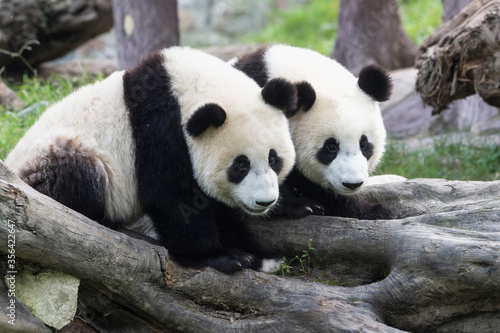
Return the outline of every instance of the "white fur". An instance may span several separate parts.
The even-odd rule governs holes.
[[[193,138],[185,133],[195,176],[201,187],[208,195],[233,207],[256,209],[255,201],[269,201],[277,197],[277,184],[283,180],[293,166],[295,154],[286,119],[282,112],[264,103],[261,96],[261,90],[253,80],[216,57],[188,48],[174,47],[162,51],[165,57],[165,66],[172,80],[172,88],[180,103],[183,126],[198,107],[207,103],[217,103],[227,112],[226,122],[218,129],[210,128],[198,138]],[[71,139],[77,141],[87,150],[93,152],[105,171],[107,179],[105,215],[112,219],[132,222],[142,214],[138,196],[135,168],[135,150],[129,118],[123,95],[123,71],[114,73],[104,80],[82,88],[46,110],[36,123],[19,142],[6,159],[6,164],[19,174],[20,170],[41,159],[46,151],[59,139]],[[252,171],[249,178],[238,185],[228,182],[227,170],[235,157],[244,153],[251,160]],[[275,149],[283,159],[283,168],[278,177],[268,166],[269,149]]]
[[[104,80],[81,88],[61,101],[48,108],[32,127],[22,138],[6,158],[6,164],[18,173],[23,169],[43,157],[48,148],[59,140],[70,139],[80,143],[82,147],[93,152],[105,170],[107,179],[105,204],[106,215],[112,219],[129,221],[139,217],[141,210],[139,203],[137,189],[137,183],[134,166],[135,152],[131,128],[123,98],[123,92],[122,79],[124,72],[120,71],[112,74]]]
[[[215,102],[227,112],[226,122],[218,128],[210,128],[199,137],[194,138],[185,133],[194,169],[194,174],[199,184],[207,194],[233,207],[241,208],[251,214],[268,212],[254,202],[259,201],[270,201],[278,197],[278,185],[290,171],[294,162],[295,154],[286,118],[282,112],[266,104],[261,97],[261,90],[255,82],[238,70],[227,70],[228,64],[217,58],[211,57],[203,62],[199,61],[198,51],[185,52],[184,48],[171,48],[163,51],[166,59],[170,59],[166,64],[167,70],[175,77],[182,77],[182,80],[173,80],[172,84],[174,92],[179,99],[182,111],[182,120],[185,124],[191,115],[201,106],[210,102]],[[239,185],[228,182],[227,171],[234,158],[243,154],[251,160],[251,173]],[[278,178],[268,164],[269,149],[275,149],[284,162]],[[203,77],[199,75],[200,71],[207,72]],[[193,93],[186,94],[189,90]]]
[[[283,260],[271,259],[264,259],[262,263],[262,267],[261,267],[260,271],[266,273],[271,273],[275,272],[279,270],[281,266],[281,263],[283,263]]]
[[[379,103],[373,100],[359,88],[356,77],[336,61],[311,50],[284,45],[274,45],[267,50],[264,57],[268,67],[268,78],[282,77],[292,82],[308,81],[316,91],[316,101],[310,110],[306,112],[300,111],[289,120],[291,132],[297,156],[297,168],[307,177],[325,188],[329,188],[344,194],[352,194],[358,191],[361,187],[354,190],[343,187],[342,182],[353,183],[365,182],[368,178],[370,172],[374,170],[384,152],[386,133],[379,107]],[[316,157],[317,152],[323,145],[324,141],[332,136],[340,143],[340,149],[337,158],[327,166],[320,163]],[[368,162],[361,152],[359,145],[360,138],[363,134],[367,136],[369,141],[374,145],[374,153]]]
[[[264,214],[268,211],[269,207],[263,207],[257,204],[257,202],[266,202],[277,201],[279,194],[279,187],[278,180],[274,171],[267,167],[261,172],[257,172],[252,170],[239,185],[234,188],[232,197],[240,199],[240,206],[245,207],[245,210],[251,214],[255,215]]]

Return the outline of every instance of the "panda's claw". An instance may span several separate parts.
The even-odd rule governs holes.
[[[314,212],[312,208],[308,206],[305,207],[305,209],[309,212],[311,213],[309,214],[313,214]]]
[[[323,207],[319,205],[316,205],[314,206],[317,212],[319,212],[320,215],[325,215],[325,212]]]

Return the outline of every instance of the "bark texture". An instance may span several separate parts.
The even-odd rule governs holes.
[[[361,332],[446,332],[495,331],[500,325],[500,212],[500,182],[463,182],[425,179],[367,187],[365,195],[369,200],[378,201],[399,210],[404,217],[397,220],[366,221],[353,219],[312,216],[301,220],[249,221],[247,227],[266,251],[291,255],[301,254],[310,238],[314,244],[312,277],[328,281],[335,286],[294,278],[283,278],[247,270],[230,276],[211,269],[197,270],[182,268],[169,259],[166,249],[103,227],[28,187],[0,163],[0,252],[5,254],[10,225],[15,224],[16,254],[19,263],[28,263],[62,271],[81,279],[80,301],[82,306],[73,324],[80,331],[96,330],[100,332],[125,331],[140,327],[142,332],[174,331],[195,332]]]
[[[0,0],[0,66],[25,68],[30,66],[34,67],[42,62],[58,58],[99,34],[110,30],[112,26],[111,0],[92,0],[86,1],[74,0],[62,1],[40,0]]]
[[[338,23],[338,31],[334,49],[331,57],[337,60],[353,73],[357,75],[363,66],[370,64],[377,64],[389,70],[408,67],[412,67],[418,54],[418,48],[410,39],[404,31],[399,17],[397,0],[380,0],[376,1],[364,0],[341,0]]]
[[[476,93],[487,103],[496,107],[500,106],[500,85],[498,61],[498,49],[500,41],[498,33],[500,26],[500,0],[474,0],[458,14],[438,28],[420,47],[421,54],[417,60],[416,67],[418,71],[416,86],[425,104],[432,106],[434,115],[442,112],[452,101],[464,98]]]
[[[146,0],[142,1],[130,0],[113,0],[113,13],[115,30],[117,41],[118,62],[121,69],[126,69],[134,65],[141,59],[153,51],[166,47],[177,45],[179,44],[179,35],[177,9],[177,0]]]
[[[442,21],[445,22],[451,19],[473,0],[442,0],[443,9],[442,14]]]

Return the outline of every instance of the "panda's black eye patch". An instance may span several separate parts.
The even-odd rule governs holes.
[[[246,177],[250,170],[250,161],[247,156],[243,155],[238,155],[233,161],[227,172],[228,172],[228,178],[230,182],[237,184],[239,183]]]
[[[281,157],[279,157],[275,149],[271,149],[269,152],[268,162],[272,170],[277,174],[279,174],[281,171],[283,167],[283,161]]]
[[[319,150],[317,154],[317,157],[320,163],[327,165],[331,163],[337,156],[339,151],[339,143],[333,138],[329,138],[327,139],[326,139],[323,145]]]
[[[373,144],[369,142],[367,137],[365,136],[367,135],[362,135],[359,143],[360,149],[367,160],[369,160],[373,154]]]

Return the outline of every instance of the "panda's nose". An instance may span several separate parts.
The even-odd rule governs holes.
[[[267,207],[270,206],[275,203],[276,199],[275,200],[269,201],[256,201],[256,204],[263,207]]]
[[[362,182],[356,183],[352,183],[342,182],[342,185],[352,190],[353,190],[359,187],[364,183]]]

